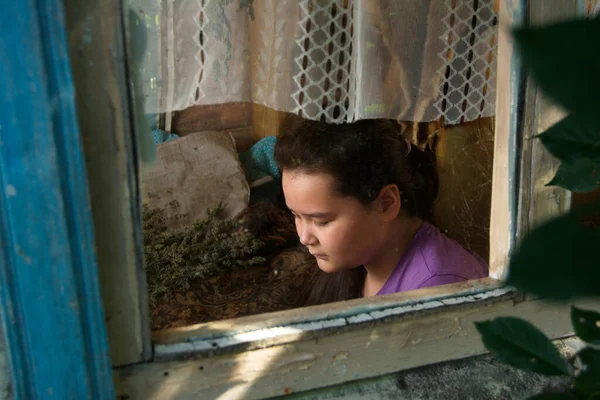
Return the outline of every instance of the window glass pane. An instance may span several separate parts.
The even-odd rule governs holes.
[[[494,132],[497,26],[495,1],[415,2],[348,0],[279,0],[190,1],[130,0],[125,1],[131,86],[134,94],[136,131],[141,163],[140,181],[143,200],[145,252],[153,329],[157,330],[308,305],[312,300],[329,301],[397,292],[485,277],[487,272]]]

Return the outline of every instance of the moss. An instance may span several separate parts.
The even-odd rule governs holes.
[[[167,227],[168,220],[163,209],[152,209],[144,205],[143,210],[143,231],[145,240],[144,247],[149,297],[152,306],[161,301],[168,301],[170,295],[176,291],[189,288],[191,281],[224,273],[230,270],[265,263],[265,258],[255,256],[264,244],[240,225],[239,220],[223,218],[223,206],[208,210],[206,219],[191,224],[181,231],[175,232],[169,231]],[[186,218],[186,214],[178,214],[171,218],[179,219]],[[180,205],[175,201],[168,206],[175,209]]]

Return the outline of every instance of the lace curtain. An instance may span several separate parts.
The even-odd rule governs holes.
[[[136,68],[147,113],[181,110],[196,105],[244,101],[261,104],[277,110],[292,112],[308,118],[337,122],[379,117],[410,121],[442,120],[448,125],[493,115],[495,106],[495,82],[497,17],[492,0],[130,0],[129,4],[144,22],[145,46],[137,51],[144,55]]]

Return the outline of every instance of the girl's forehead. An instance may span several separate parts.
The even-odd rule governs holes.
[[[327,212],[331,212],[337,207],[343,206],[345,198],[338,195],[333,191],[334,178],[331,175],[323,173],[307,173],[296,171],[283,171],[282,176],[282,184],[285,197],[288,208],[297,213],[306,214]]]
[[[312,186],[324,188],[329,188],[334,184],[334,179],[331,174],[318,172],[314,173],[305,172],[301,170],[284,170],[282,173],[283,186]]]

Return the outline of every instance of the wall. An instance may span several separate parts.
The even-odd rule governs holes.
[[[282,396],[281,399],[292,400],[359,400],[363,399],[384,400],[461,400],[474,399],[478,400],[491,399],[525,399],[543,391],[556,390],[566,385],[564,378],[548,377],[531,373],[525,373],[500,363],[488,355],[423,367],[380,377],[289,396]],[[582,343],[574,338],[554,342],[565,356],[572,356]]]

